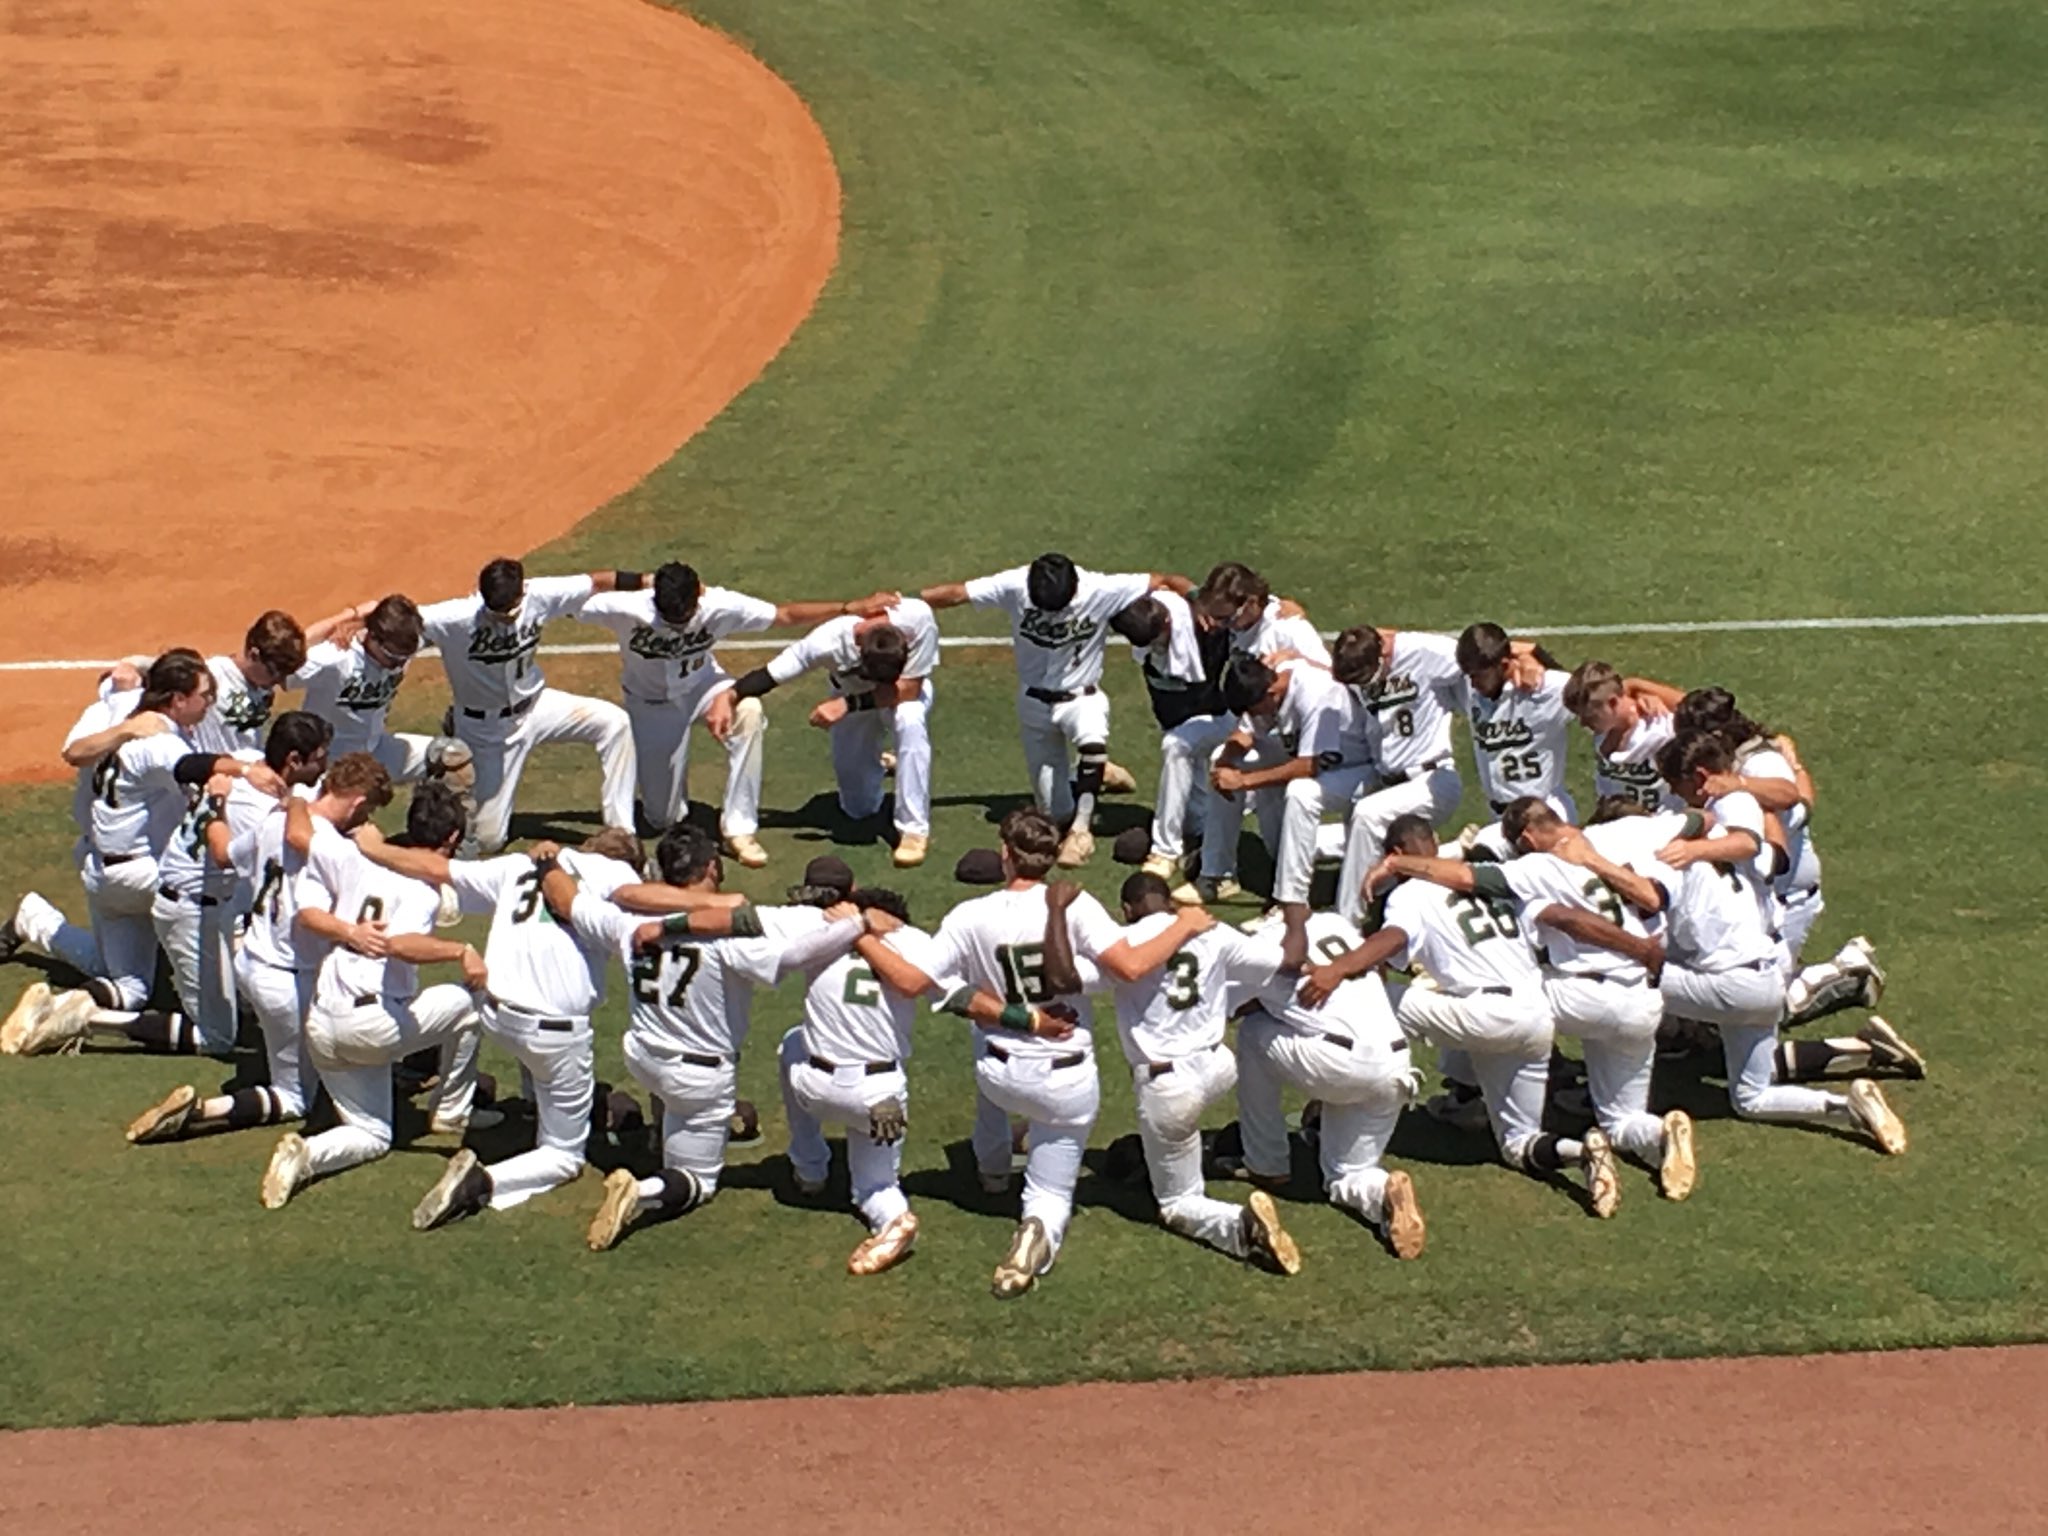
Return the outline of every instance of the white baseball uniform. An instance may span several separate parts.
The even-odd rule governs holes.
[[[1327,1199],[1377,1224],[1383,1224],[1386,1175],[1380,1164],[1417,1082],[1405,1038],[1377,973],[1348,979],[1317,1009],[1298,1001],[1300,977],[1280,971],[1282,935],[1270,931],[1259,939],[1269,975],[1247,994],[1259,1005],[1240,1020],[1238,1042],[1240,1126],[1246,1169],[1276,1179],[1289,1173],[1290,1156],[1280,1094],[1284,1083],[1323,1103],[1317,1151]],[[1309,913],[1306,929],[1311,962],[1335,961],[1362,943],[1358,930],[1333,911]]]
[[[687,768],[691,727],[702,718],[712,699],[732,686],[732,680],[715,658],[714,647],[729,636],[772,629],[778,612],[774,604],[720,587],[704,587],[687,625],[679,627],[659,616],[651,590],[597,594],[583,604],[579,619],[612,631],[620,645],[623,703],[632,726],[641,805],[649,820],[664,828],[686,818],[688,811]],[[721,810],[721,830],[727,838],[754,835],[758,830],[764,720],[757,707],[738,709],[726,741],[727,779]]]
[[[598,750],[603,775],[602,812],[606,824],[631,829],[636,768],[630,722],[621,706],[547,688],[536,659],[542,628],[549,620],[576,615],[594,591],[588,575],[529,579],[512,624],[493,618],[477,594],[430,605],[421,610],[425,639],[439,649],[454,697],[453,731],[474,753],[476,814],[468,842],[488,854],[505,843],[518,782],[533,748],[552,742],[580,742]]]
[[[965,583],[968,601],[977,607],[998,607],[1010,616],[1019,687],[1018,708],[1021,736],[1035,803],[1063,822],[1073,814],[1072,748],[1108,745],[1110,723],[1109,700],[1100,685],[1110,617],[1152,592],[1150,574],[1107,575],[1078,567],[1076,596],[1065,608],[1045,611],[1032,605],[1028,591],[1028,565]]]
[[[1093,1047],[1093,1007],[1085,995],[1054,997],[1046,986],[1042,967],[1048,906],[1043,885],[1007,888],[955,905],[937,933],[940,969],[966,984],[999,995],[1007,1002],[1043,1007],[1057,1002],[1076,1016],[1073,1035],[1061,1041],[975,1029],[977,1110],[971,1145],[983,1176],[1008,1177],[1012,1144],[1008,1115],[1019,1114],[1029,1122],[1021,1216],[1040,1220],[1055,1259],[1065,1236],[1086,1141],[1099,1109],[1100,1094]],[[1121,930],[1097,898],[1082,892],[1068,909],[1068,931],[1085,988],[1094,985],[1092,961],[1121,938]]]
[[[309,866],[316,863],[337,880],[355,854],[354,846],[323,816],[313,814],[314,857],[308,860],[285,842],[286,815],[273,801],[273,810],[233,840],[229,851],[241,878],[254,886],[249,922],[235,957],[235,976],[263,1034],[277,1119],[302,1117],[317,1087],[317,1078],[304,1045],[304,1028],[315,976],[329,945],[294,922],[301,906],[331,911],[336,898]]]
[[[1247,715],[1238,727],[1253,734],[1261,749],[1258,762],[1308,758],[1316,762],[1315,774],[1252,792],[1251,800],[1264,832],[1278,816],[1273,896],[1280,903],[1308,901],[1323,814],[1327,808],[1348,809],[1371,778],[1368,726],[1351,690],[1336,682],[1325,669],[1308,660],[1290,660],[1278,669],[1288,682],[1277,711],[1268,722]],[[1211,799],[1213,814],[1205,835],[1204,874],[1230,873],[1243,808],[1241,798],[1217,793]],[[1208,848],[1211,842],[1218,844],[1213,858]]]
[[[328,753],[331,761],[354,751],[371,753],[397,782],[414,782],[425,776],[433,737],[414,733],[391,733],[388,728],[388,714],[406,670],[385,668],[368,653],[359,634],[345,646],[326,641],[309,648],[306,662],[292,681],[305,690],[301,708],[327,721],[334,731]]]
[[[1439,827],[1455,810],[1463,794],[1452,746],[1452,719],[1461,707],[1467,684],[1456,662],[1456,640],[1446,635],[1404,630],[1395,632],[1383,677],[1371,686],[1353,690],[1371,721],[1375,786],[1359,796],[1351,808],[1338,889],[1337,911],[1356,924],[1363,917],[1362,881],[1383,854],[1386,829],[1401,815],[1423,814]]]
[[[215,683],[216,697],[206,716],[191,730],[195,748],[219,757],[243,751],[261,751],[275,696],[275,689],[259,688],[248,680],[236,658],[221,654],[206,660]]]
[[[95,771],[96,797],[90,812],[92,852],[83,871],[100,965],[87,973],[103,975],[114,986],[122,1009],[144,1008],[154,982],[157,941],[151,917],[158,884],[158,859],[188,808],[188,788],[174,776],[180,762],[196,750],[176,728],[123,743],[99,763]],[[80,946],[72,931],[30,935],[69,963]]]
[[[939,630],[932,608],[917,598],[902,598],[880,616],[904,635],[909,652],[899,684],[908,694],[887,711],[874,706],[874,685],[859,674],[858,629],[869,621],[846,615],[826,621],[777,654],[765,669],[777,685],[784,685],[813,669],[824,668],[833,695],[847,699],[850,710],[829,732],[840,807],[847,816],[860,820],[878,814],[883,804],[885,775],[881,760],[884,734],[894,739],[897,757],[894,823],[900,834],[929,836],[931,796],[931,745],[928,719],[935,697],[931,677],[940,660]]]
[[[1549,669],[1534,688],[1525,689],[1510,681],[1490,700],[1467,681],[1462,698],[1462,711],[1470,723],[1479,788],[1496,817],[1514,800],[1530,795],[1546,801],[1567,820],[1576,822],[1576,807],[1565,787],[1571,715],[1562,700],[1569,673]]]
[[[237,1030],[236,987],[233,966],[233,938],[237,919],[248,909],[250,894],[233,865],[214,864],[206,845],[206,833],[216,816],[211,799],[195,788],[189,808],[158,859],[158,884],[151,915],[156,938],[170,964],[174,989],[202,1054],[224,1057],[233,1051]],[[231,838],[251,833],[280,803],[238,777],[224,800],[224,813]],[[243,750],[232,755],[245,762],[261,758]]]
[[[1594,787],[1597,798],[1619,796],[1652,811],[1683,810],[1683,801],[1668,788],[1657,766],[1657,755],[1675,736],[1675,718],[1668,713],[1653,717],[1644,716],[1617,740],[1610,737],[1596,738]]]
[[[1232,631],[1231,642],[1234,649],[1242,654],[1263,657],[1290,650],[1328,667],[1331,659],[1327,646],[1320,633],[1305,615],[1283,615],[1281,598],[1271,596],[1266,603],[1258,619],[1245,629]]]
[[[1779,816],[1786,842],[1785,856],[1771,883],[1778,905],[1776,924],[1784,944],[1788,965],[1796,965],[1808,936],[1824,909],[1821,884],[1821,861],[1811,835],[1809,807],[1799,804]],[[1797,775],[1788,760],[1765,740],[1748,742],[1737,754],[1735,771],[1742,776],[1797,783]]]
[[[1210,676],[1211,659],[1226,661],[1234,636],[1205,636],[1186,597],[1166,589],[1150,594],[1168,613],[1167,631],[1149,647],[1132,647],[1162,728],[1160,785],[1155,803],[1151,850],[1154,855],[1178,860],[1183,854],[1189,825],[1206,826],[1209,796],[1208,769],[1237,723],[1222,707],[1217,686]]]

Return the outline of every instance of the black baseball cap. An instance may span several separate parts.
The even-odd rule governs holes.
[[[850,867],[843,859],[833,855],[821,855],[810,860],[805,867],[802,880],[804,886],[831,889],[845,893],[856,889],[856,879]]]
[[[978,848],[963,854],[955,866],[954,877],[957,882],[973,886],[997,886],[1005,882],[1001,855],[996,849]]]

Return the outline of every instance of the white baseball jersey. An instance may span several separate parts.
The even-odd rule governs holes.
[[[1085,992],[1097,984],[1092,962],[1122,937],[1122,930],[1098,899],[1085,892],[1076,897],[1067,912],[1068,930],[1085,993],[1055,996],[1048,990],[1043,973],[1043,942],[1047,921],[1047,902],[1043,884],[1016,889],[1007,888],[958,904],[946,915],[936,936],[940,969],[965,984],[1000,996],[1007,1003],[1022,1003],[1042,1008],[1056,1002],[1077,1016],[1072,1036],[1060,1042],[1003,1032],[999,1044],[1013,1056],[1056,1056],[1092,1048],[1093,1008]],[[991,1033],[977,1028],[977,1037]]]
[[[1639,964],[1614,950],[1580,943],[1568,935],[1537,920],[1550,905],[1587,912],[1610,921],[1635,938],[1649,937],[1661,929],[1662,917],[1645,917],[1594,873],[1548,853],[1534,853],[1484,868],[1497,871],[1518,903],[1521,927],[1533,937],[1544,965],[1569,976],[1605,976],[1626,984],[1642,984],[1647,974]],[[1652,878],[1665,888],[1667,900],[1679,883],[1678,873],[1655,865],[1663,874]]]
[[[84,710],[65,737],[63,745],[67,750],[77,741],[109,729],[130,716],[140,698],[140,690],[109,692],[107,683],[102,682],[100,696]],[[73,819],[81,835],[89,836],[91,828],[91,807],[95,796],[94,779],[98,764],[89,762],[77,769],[72,806]]]
[[[1482,794],[1496,808],[1524,795],[1547,799],[1564,787],[1568,753],[1569,728],[1574,719],[1563,703],[1563,690],[1570,674],[1550,669],[1533,690],[1507,683],[1496,698],[1488,699],[1467,682],[1463,690],[1463,708],[1471,726],[1475,761]]]
[[[187,788],[173,777],[178,763],[197,749],[175,728],[125,742],[95,765],[89,835],[102,859],[158,854],[168,842],[189,804]]]
[[[1423,880],[1407,880],[1395,888],[1386,902],[1384,927],[1399,929],[1407,942],[1391,963],[1425,971],[1448,994],[1459,996],[1491,991],[1527,992],[1540,986],[1540,973],[1513,901],[1452,892]]]
[[[542,628],[549,621],[577,614],[595,589],[588,575],[528,579],[512,623],[492,617],[477,594],[432,604],[421,610],[425,640],[439,649],[458,708],[498,711],[538,696],[545,685],[536,657]]]
[[[907,1062],[913,1050],[912,1028],[918,999],[903,996],[885,984],[857,951],[849,951],[821,970],[806,989],[803,1024],[805,1049],[837,1066],[888,1061]],[[943,996],[958,987],[958,981],[944,976],[935,939],[921,930],[907,925],[889,933],[880,941],[934,981],[936,994]]]
[[[1778,946],[1774,922],[1775,899],[1765,874],[1774,853],[1764,840],[1764,812],[1751,795],[1738,793],[1717,798],[1709,807],[1718,823],[1715,835],[1747,831],[1759,839],[1759,856],[1726,867],[1701,861],[1684,870],[1666,922],[1667,944],[1671,955],[1692,969],[1712,973],[1774,961]]]
[[[858,627],[867,621],[848,615],[828,620],[777,654],[765,668],[776,684],[786,684],[814,668],[825,667],[830,687],[834,695],[858,695],[872,692],[874,684],[859,674]],[[903,598],[881,616],[903,633],[909,650],[902,677],[907,680],[930,676],[940,659],[939,631],[933,609],[919,599]]]
[[[301,708],[327,721],[333,729],[330,760],[351,752],[368,752],[385,733],[388,713],[406,669],[387,670],[369,655],[359,634],[345,647],[327,641],[312,647],[294,682],[305,690]]]
[[[435,886],[398,874],[359,856],[349,865],[333,911],[343,920],[356,923],[382,921],[387,938],[432,935],[441,900]],[[406,1001],[417,995],[419,987],[416,965],[391,956],[376,960],[339,945],[332,947],[320,964],[314,991],[314,1005],[334,1014],[355,1006],[357,997],[377,997]]]
[[[1779,816],[1786,839],[1785,867],[1776,874],[1772,883],[1779,896],[1787,898],[1819,887],[1821,879],[1821,861],[1810,834],[1810,811],[1801,803]],[[1737,755],[1736,771],[1743,776],[1777,780],[1797,785],[1797,774],[1783,754],[1762,741],[1746,745]]]
[[[676,627],[657,613],[652,590],[596,594],[581,607],[580,620],[609,629],[619,640],[622,668],[622,692],[644,702],[683,702],[695,697],[703,688],[728,677],[713,655],[714,646],[731,635],[763,631],[774,627],[778,608],[772,603],[720,587],[705,587],[686,626]]]
[[[1119,1034],[1127,1058],[1133,1066],[1169,1061],[1207,1050],[1224,1041],[1232,987],[1253,987],[1269,977],[1279,960],[1233,927],[1221,924],[1189,940],[1161,966],[1134,981],[1114,981],[1112,991]],[[1123,941],[1134,947],[1156,937],[1177,919],[1169,912],[1152,914],[1121,930]]]
[[[1403,630],[1396,632],[1384,677],[1376,684],[1356,691],[1373,721],[1374,756],[1381,774],[1390,777],[1407,774],[1452,756],[1452,717],[1461,705],[1466,682],[1456,662],[1456,642],[1451,636]]]
[[[1336,682],[1325,669],[1303,659],[1284,662],[1278,670],[1288,681],[1275,714],[1268,721],[1249,716],[1241,718],[1239,726],[1255,735],[1275,739],[1289,756],[1312,758],[1320,771],[1365,761],[1370,751],[1366,724],[1353,691]]]
[[[1653,811],[1682,809],[1684,802],[1669,789],[1657,767],[1657,755],[1675,736],[1675,720],[1669,713],[1654,717],[1643,717],[1616,743],[1602,737],[1596,743],[1594,784],[1597,797],[1620,796]]]
[[[285,970],[309,971],[317,967],[329,945],[294,923],[301,905],[332,911],[333,895],[308,869],[308,859],[285,844],[286,817],[282,807],[273,801],[270,813],[235,838],[229,849],[239,875],[253,890],[248,925],[243,936],[242,952],[262,964]],[[357,853],[353,844],[322,816],[313,815],[314,848],[321,853],[323,866],[335,879]]]
[[[1207,680],[1195,617],[1187,599],[1179,594],[1163,589],[1149,595],[1165,609],[1168,616],[1167,631],[1149,647],[1133,645],[1133,658],[1153,683],[1178,683],[1200,686]]]
[[[490,996],[498,1002],[533,1016],[586,1018],[603,1002],[605,978],[613,952],[607,941],[589,938],[557,922],[542,895],[542,873],[525,854],[509,854],[481,860],[450,860],[449,881],[465,913],[491,912],[492,919],[485,952]],[[561,867],[577,879],[580,886],[602,899],[638,877],[624,863],[590,853],[565,849],[560,858]]]
[[[965,583],[968,601],[978,607],[1001,607],[1011,618],[1014,655],[1020,686],[1070,694],[1099,684],[1109,631],[1108,620],[1125,607],[1152,593],[1152,578],[1146,573],[1107,575],[1078,567],[1076,596],[1064,609],[1045,610],[1032,606],[1028,592],[1028,565]]]
[[[187,897],[197,893],[232,902],[237,908],[245,908],[248,891],[232,861],[227,867],[215,863],[206,849],[206,830],[216,818],[211,801],[201,789],[193,791],[187,811],[158,857],[159,884]],[[223,808],[230,835],[230,855],[235,837],[251,836],[266,817],[280,807],[277,799],[239,778],[233,780]],[[238,752],[232,755],[245,762],[262,760],[255,754]]]
[[[197,749],[219,756],[246,750],[260,751],[275,697],[274,689],[258,688],[248,681],[235,658],[224,655],[208,658],[207,665],[215,681],[216,699],[206,715],[193,730],[192,738]]]
[[[1291,650],[1316,661],[1327,667],[1331,660],[1327,646],[1320,633],[1305,615],[1282,616],[1282,599],[1274,597],[1268,599],[1258,620],[1248,628],[1231,632],[1232,647],[1241,653],[1256,656],[1267,656],[1283,650]]]
[[[1314,1038],[1332,1034],[1390,1051],[1406,1043],[1381,979],[1376,972],[1345,980],[1320,1008],[1311,1008],[1298,999],[1301,977],[1281,970],[1284,934],[1270,930],[1259,937],[1259,962],[1269,967],[1264,980],[1247,992],[1272,1018],[1291,1031]],[[1309,962],[1333,962],[1364,943],[1356,927],[1336,911],[1312,911],[1305,922]]]

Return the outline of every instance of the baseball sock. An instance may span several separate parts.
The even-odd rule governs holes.
[[[150,1052],[170,1054],[196,1054],[198,1047],[196,1031],[181,1014],[174,1012],[143,1011],[117,1026],[117,1031]]]
[[[1520,1164],[1523,1171],[1535,1174],[1547,1174],[1561,1171],[1565,1166],[1578,1166],[1584,1159],[1584,1143],[1544,1133],[1531,1138],[1521,1151]]]
[[[662,1215],[679,1215],[693,1209],[704,1201],[703,1183],[693,1172],[681,1169],[664,1169],[661,1173],[639,1182],[639,1196],[642,1208],[652,1207]]]
[[[1106,743],[1081,744],[1078,750],[1078,764],[1075,782],[1075,826],[1084,829],[1092,828],[1092,816],[1102,791],[1105,771],[1108,760],[1108,749]]]
[[[1860,1070],[1868,1065],[1871,1052],[1866,1043],[1852,1036],[1815,1042],[1790,1040],[1782,1041],[1777,1048],[1777,1077],[1779,1081],[1804,1081],[1823,1076],[1837,1069]]]
[[[277,1096],[267,1087],[256,1087],[237,1091],[221,1099],[209,1101],[206,1110],[211,1111],[216,1104],[225,1106],[218,1114],[208,1112],[207,1119],[221,1119],[229,1129],[242,1129],[278,1123],[283,1117]]]

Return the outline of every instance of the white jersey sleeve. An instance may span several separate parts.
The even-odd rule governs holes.
[[[853,665],[858,660],[854,632],[858,620],[850,616],[842,616],[825,622],[779,652],[768,664],[766,669],[771,679],[779,685],[788,683],[807,672],[822,666],[835,672]]]
[[[1019,619],[1029,606],[1028,585],[1029,567],[1020,566],[965,583],[967,601],[975,607],[1000,607],[1014,619]]]
[[[589,575],[532,578],[526,582],[521,616],[538,625],[557,619],[576,616],[587,601],[595,595],[594,583]]]
[[[453,859],[449,861],[449,885],[455,892],[464,913],[472,915],[494,911],[506,887],[519,879],[534,867],[524,854],[507,854],[481,860]]]

